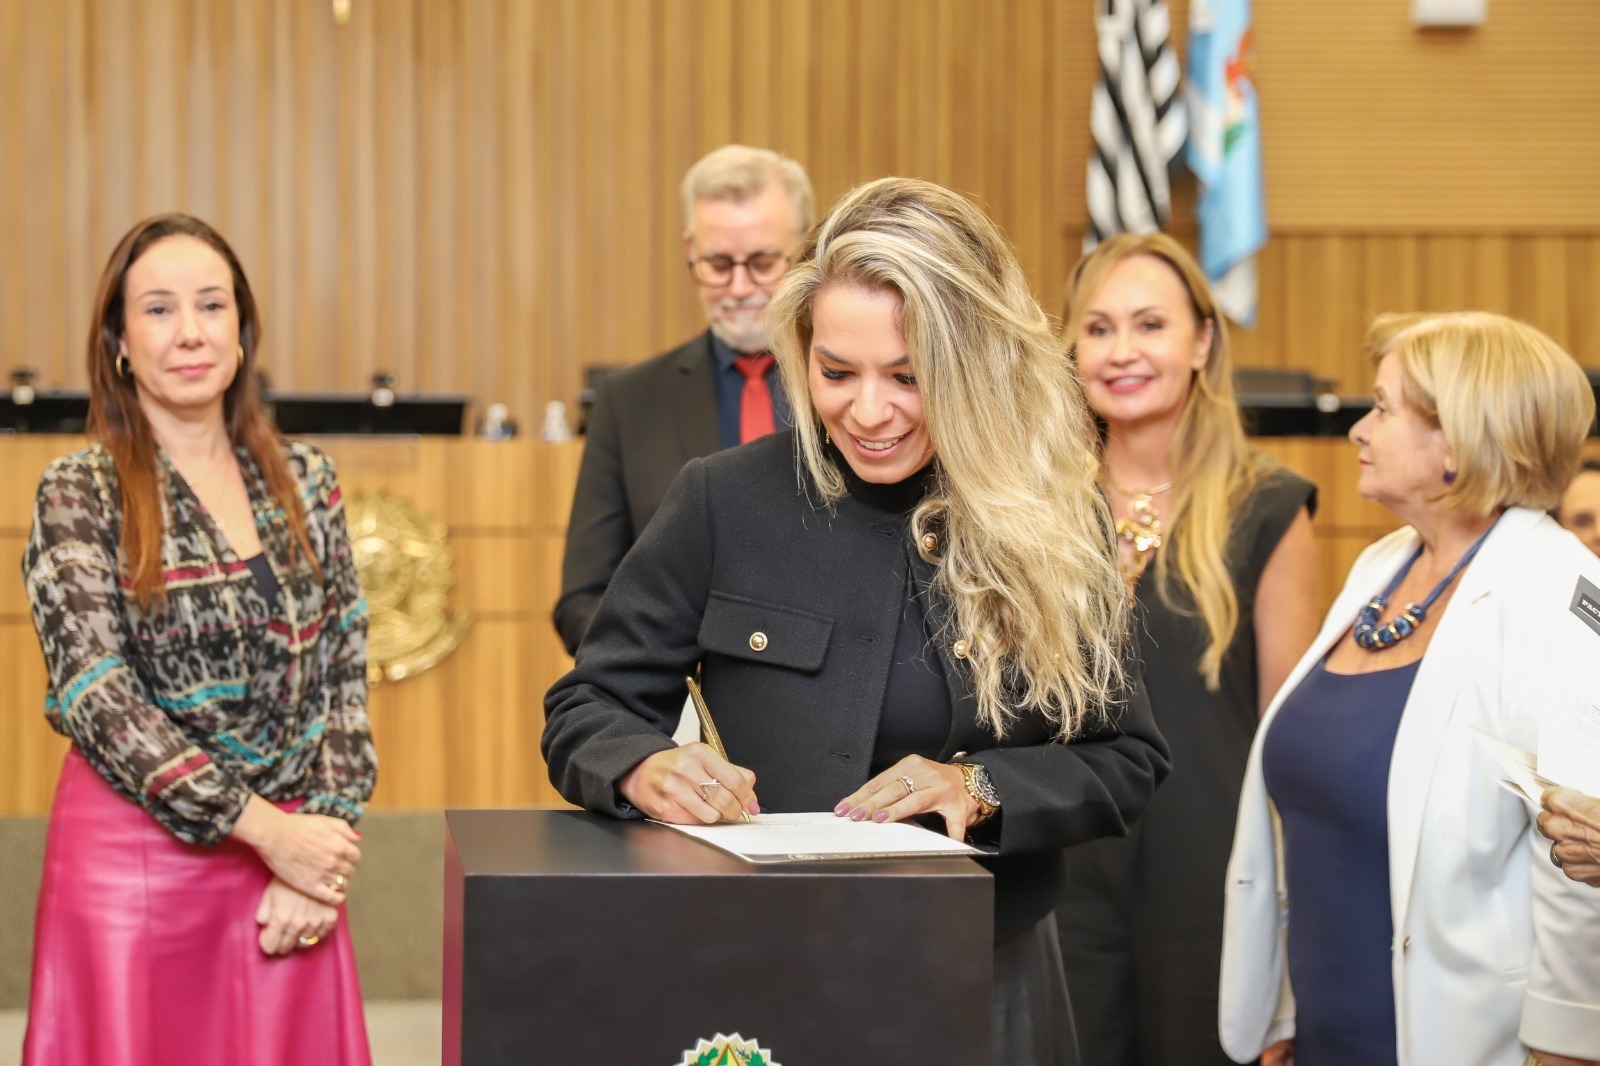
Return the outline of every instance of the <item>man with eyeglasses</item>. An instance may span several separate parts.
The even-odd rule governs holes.
[[[790,425],[790,410],[764,339],[764,311],[814,213],[814,199],[807,174],[797,162],[767,150],[729,144],[708,154],[689,169],[682,186],[686,228],[683,236],[690,278],[698,287],[710,328],[679,347],[607,377],[597,388],[567,533],[560,595],[552,615],[568,654],[574,653],[617,566],[656,510],[684,463]]]

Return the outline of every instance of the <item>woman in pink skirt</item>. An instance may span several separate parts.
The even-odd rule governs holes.
[[[25,1064],[81,1066],[214,1062],[250,1066],[370,1062],[352,948],[342,918],[345,887],[360,858],[354,824],[371,794],[377,772],[366,710],[364,603],[355,573],[333,466],[317,449],[279,439],[261,405],[254,371],[261,327],[254,298],[235,253],[210,226],[186,215],[164,215],[141,222],[118,243],[101,278],[89,344],[91,447],[52,463],[41,479],[23,573],[49,674],[48,719],[74,742],[62,769],[52,812],[38,909]]]

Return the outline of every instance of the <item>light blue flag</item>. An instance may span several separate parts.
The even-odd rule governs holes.
[[[1188,84],[1186,98],[1191,126],[1186,161],[1200,183],[1198,206],[1200,262],[1214,290],[1219,306],[1229,317],[1246,326],[1255,325],[1257,296],[1255,255],[1266,243],[1267,229],[1261,166],[1259,112],[1254,75],[1251,0],[1193,0],[1190,10]]]

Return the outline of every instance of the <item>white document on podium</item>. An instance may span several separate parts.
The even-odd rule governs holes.
[[[759,814],[749,824],[685,825],[657,822],[751,863],[815,862],[863,859],[895,859],[980,856],[984,853],[960,841],[910,823],[853,821],[828,812],[788,814]]]

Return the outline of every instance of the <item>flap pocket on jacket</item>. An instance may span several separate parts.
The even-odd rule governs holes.
[[[698,635],[700,645],[705,651],[807,672],[815,672],[821,667],[833,626],[831,618],[713,591],[710,596]]]

